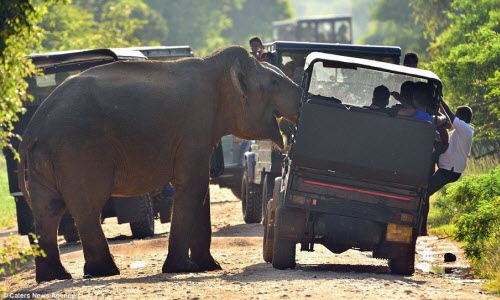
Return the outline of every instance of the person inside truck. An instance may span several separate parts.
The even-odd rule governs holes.
[[[251,49],[250,53],[259,61],[262,61],[262,54],[266,53],[267,52],[264,48],[263,43],[260,37],[256,36],[250,38],[249,43]]]
[[[433,116],[427,112],[428,107],[431,107],[434,98],[433,96],[433,92],[431,89],[429,84],[424,82],[416,82],[414,85],[413,92],[412,107],[404,107],[398,110],[397,115],[411,117],[415,119],[420,120],[426,121],[435,124],[438,128],[448,122],[448,117],[443,114]]]
[[[392,107],[401,107],[399,106],[407,107],[411,107],[413,106],[412,102],[413,92],[415,82],[411,81],[406,81],[401,85],[400,90],[400,92],[394,91],[393,90],[390,94],[393,98],[401,103],[402,104],[397,104]]]
[[[403,66],[411,67],[413,68],[417,68],[418,66],[418,56],[417,54],[412,52],[409,52],[405,54],[403,62]]]
[[[473,125],[470,125],[473,115],[472,109],[467,106],[459,106],[454,114],[444,100],[442,100],[442,107],[444,111],[450,118],[452,129],[449,134],[449,145],[446,151],[439,156],[438,169],[431,177],[428,187],[426,198],[423,207],[424,212],[422,226],[420,231],[420,235],[427,235],[427,218],[429,210],[429,197],[449,183],[457,181],[465,170],[470,153],[474,131]]]
[[[389,90],[386,86],[382,85],[380,85],[375,88],[373,92],[372,102],[370,106],[366,107],[373,110],[382,110],[386,108],[389,103],[390,94]]]
[[[274,55],[270,52],[266,52],[261,55],[261,60],[262,62],[266,62],[272,64],[274,64]]]
[[[292,80],[299,85],[301,84],[302,79],[304,71],[304,67],[306,59],[306,58],[303,54],[297,53],[295,53],[291,55],[291,57],[293,61],[293,67],[294,65],[293,73],[291,77]]]

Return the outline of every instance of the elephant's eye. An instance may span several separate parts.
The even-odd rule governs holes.
[[[279,85],[279,83],[277,79],[273,79],[272,81],[272,85],[277,86]]]

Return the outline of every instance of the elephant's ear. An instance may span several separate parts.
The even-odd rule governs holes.
[[[242,70],[241,64],[239,59],[236,59],[233,65],[230,70],[230,73],[231,81],[236,92],[239,96],[242,101],[245,101],[247,98],[248,87],[247,85],[245,76]]]

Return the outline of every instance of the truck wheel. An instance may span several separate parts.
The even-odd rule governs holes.
[[[262,189],[262,215],[264,220],[267,212],[267,204],[271,197],[269,197],[268,192],[271,190],[269,189],[271,186],[269,180],[270,179],[268,174],[267,173],[264,177]]]
[[[262,209],[261,207],[262,199],[260,186],[254,183],[248,179],[247,171],[245,170],[243,174],[242,181],[241,196],[242,206],[242,210],[244,218],[245,223],[260,223],[262,219]]]
[[[138,196],[138,198],[142,198],[138,202],[138,206],[137,208],[142,216],[140,221],[130,223],[131,232],[133,237],[138,239],[142,239],[148,237],[154,237],[154,213],[152,201],[148,193],[147,195]]]
[[[74,222],[74,220],[71,215],[68,211],[66,211],[61,219],[60,224],[60,229],[66,242],[76,242],[80,239],[78,231]]]
[[[264,215],[264,219],[263,223],[264,227],[263,248],[263,257],[264,261],[269,263],[272,262],[273,255],[274,231],[274,227],[273,214],[271,210],[272,209],[271,204],[272,198],[267,205],[267,212],[270,213]]]
[[[238,170],[234,172],[234,176],[233,177],[228,185],[228,186],[235,196],[240,196],[242,184],[242,176],[243,172],[242,170]]]
[[[405,275],[412,275],[415,270],[415,259],[416,237],[416,233],[414,233],[414,239],[413,243],[409,246],[407,251],[400,252],[397,258],[389,259],[389,264],[390,270],[392,274]]]
[[[292,269],[296,267],[295,259],[296,242],[288,240],[282,238],[280,234],[280,228],[282,220],[282,216],[281,209],[277,208],[275,215],[274,237],[273,246],[273,251],[272,264],[275,269],[284,270],[290,268]]]
[[[161,223],[166,223],[171,222],[171,218],[173,206],[173,198],[167,195],[160,190],[158,190],[153,192],[149,193],[150,198],[152,199],[154,215],[155,218],[160,218]]]

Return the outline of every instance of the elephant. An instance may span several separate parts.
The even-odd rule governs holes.
[[[222,269],[210,252],[211,234],[209,184],[209,159],[213,149],[224,135],[232,134],[245,139],[269,139],[284,148],[278,125],[280,118],[295,122],[299,111],[302,90],[277,68],[265,63],[260,63],[241,46],[228,46],[202,58],[187,58],[174,61],[122,61],[94,67],[66,80],[45,99],[31,120],[23,135],[19,150],[20,159],[18,171],[20,187],[32,210],[38,242],[47,255],[35,258],[36,282],[72,278],[61,262],[57,239],[58,224],[66,208],[72,214],[80,236],[85,262],[83,275],[91,277],[119,275],[119,271],[112,256],[101,226],[100,217],[103,206],[110,197],[140,195],[159,188],[168,182],[172,182],[176,191],[167,256],[162,268],[163,273],[210,271]]]

